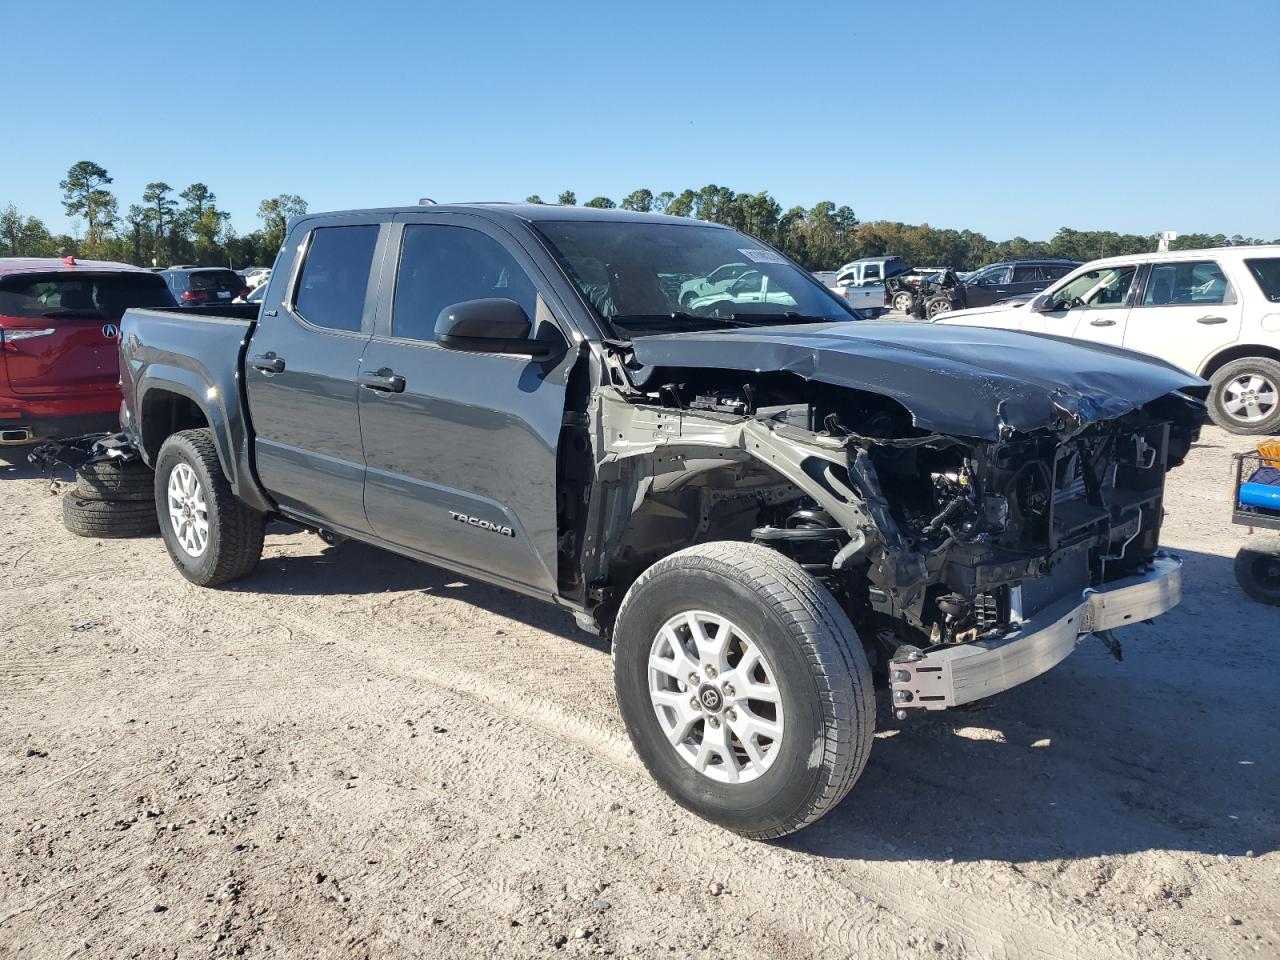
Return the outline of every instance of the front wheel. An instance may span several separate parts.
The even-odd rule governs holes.
[[[1238,583],[1247,596],[1258,602],[1280,607],[1280,536],[1259,537],[1255,542],[1241,548],[1238,552],[1234,562],[1234,570]]]
[[[1280,433],[1280,363],[1269,358],[1259,357],[1236,360],[1226,364],[1212,375],[1209,402],[1209,414],[1217,424],[1232,433],[1250,435]]]
[[[619,610],[613,640],[614,679],[621,713],[634,747],[654,779],[674,800],[702,817],[748,837],[766,839],[787,835],[820,818],[846,795],[864,768],[873,740],[875,707],[869,663],[851,622],[827,589],[788,558],[758,545],[722,541],[690,547],[656,563],[631,586]]]
[[[236,498],[222,470],[210,429],[191,429],[174,434],[164,441],[155,465],[155,501],[165,546],[182,575],[199,586],[216,586],[241,578],[250,573],[260,558],[263,545],[264,517]]]

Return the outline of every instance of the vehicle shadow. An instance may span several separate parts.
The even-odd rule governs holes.
[[[318,550],[314,553],[264,557],[251,576],[238,584],[240,589],[261,593],[297,596],[349,596],[410,591],[429,595],[447,596],[494,612],[571,641],[607,650],[607,642],[577,628],[569,612],[538,600],[480,582],[446,570],[349,539],[332,546],[309,533],[285,524],[272,524],[267,533],[309,538]]]
[[[1117,664],[1099,641],[1088,639],[1062,665],[1030,683],[971,708],[894,720],[880,690],[877,739],[867,768],[847,800],[820,822],[781,843],[816,856],[865,860],[1054,860],[1168,849],[1239,855],[1280,850],[1280,818],[1275,817],[1280,775],[1273,745],[1280,737],[1280,714],[1273,707],[1273,679],[1280,667],[1280,611],[1248,601],[1235,585],[1230,557],[1180,550],[1184,563],[1183,604],[1151,625],[1138,625],[1119,632],[1127,656]],[[576,629],[567,611],[351,540],[332,547],[313,537],[318,552],[266,558],[237,589],[271,594],[333,596],[407,591],[455,598],[605,653],[607,642]],[[303,538],[313,536],[280,524],[272,531]]]
[[[1228,557],[1179,550],[1184,562],[1183,605],[1153,623],[1119,631],[1127,656],[1116,664],[1099,641],[1087,639],[1066,662],[1035,681],[971,708],[893,720],[882,692],[877,739],[866,771],[845,802],[815,826],[782,842],[794,848],[825,857],[889,860],[1051,860],[1169,849],[1228,855],[1263,854],[1280,848],[1280,776],[1274,744],[1280,733],[1280,713],[1274,707],[1274,677],[1280,664],[1280,610],[1247,600],[1236,586]]]

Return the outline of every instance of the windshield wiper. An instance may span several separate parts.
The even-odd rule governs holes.
[[[695,315],[684,312],[674,312],[669,314],[644,314],[616,315],[608,319],[615,325],[634,329],[663,328],[679,330],[688,329],[691,324],[739,328],[752,325],[743,319],[735,316],[731,318]]]
[[[781,320],[789,322],[804,323],[827,322],[836,322],[836,318],[825,316],[813,316],[801,314],[791,311],[776,313],[758,313],[736,314],[731,315],[732,320],[749,325],[757,325],[750,322],[758,319],[763,323],[775,323]]]

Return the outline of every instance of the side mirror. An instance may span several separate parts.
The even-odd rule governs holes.
[[[1054,299],[1048,295],[1042,294],[1032,300],[1028,308],[1033,312],[1039,313],[1052,312],[1055,308]]]
[[[464,352],[509,354],[544,360],[563,353],[566,345],[559,335],[549,340],[531,339],[532,324],[522,307],[514,301],[504,298],[486,298],[462,302],[445,307],[438,316],[435,329],[437,342],[443,347]]]

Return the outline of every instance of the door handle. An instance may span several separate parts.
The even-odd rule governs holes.
[[[1226,317],[1212,316],[1206,316],[1197,319],[1196,323],[1207,325],[1216,325],[1228,322]]]
[[[361,386],[374,391],[386,393],[400,393],[404,391],[406,383],[404,377],[384,368],[375,373],[359,375],[357,383]]]
[[[280,373],[284,372],[286,368],[286,364],[283,358],[279,358],[273,353],[268,353],[261,356],[250,357],[249,362],[252,367],[261,371],[271,373]]]
[[[1116,321],[1109,319],[1096,319],[1090,321],[1090,325],[1098,327],[1107,327],[1116,325]]]

